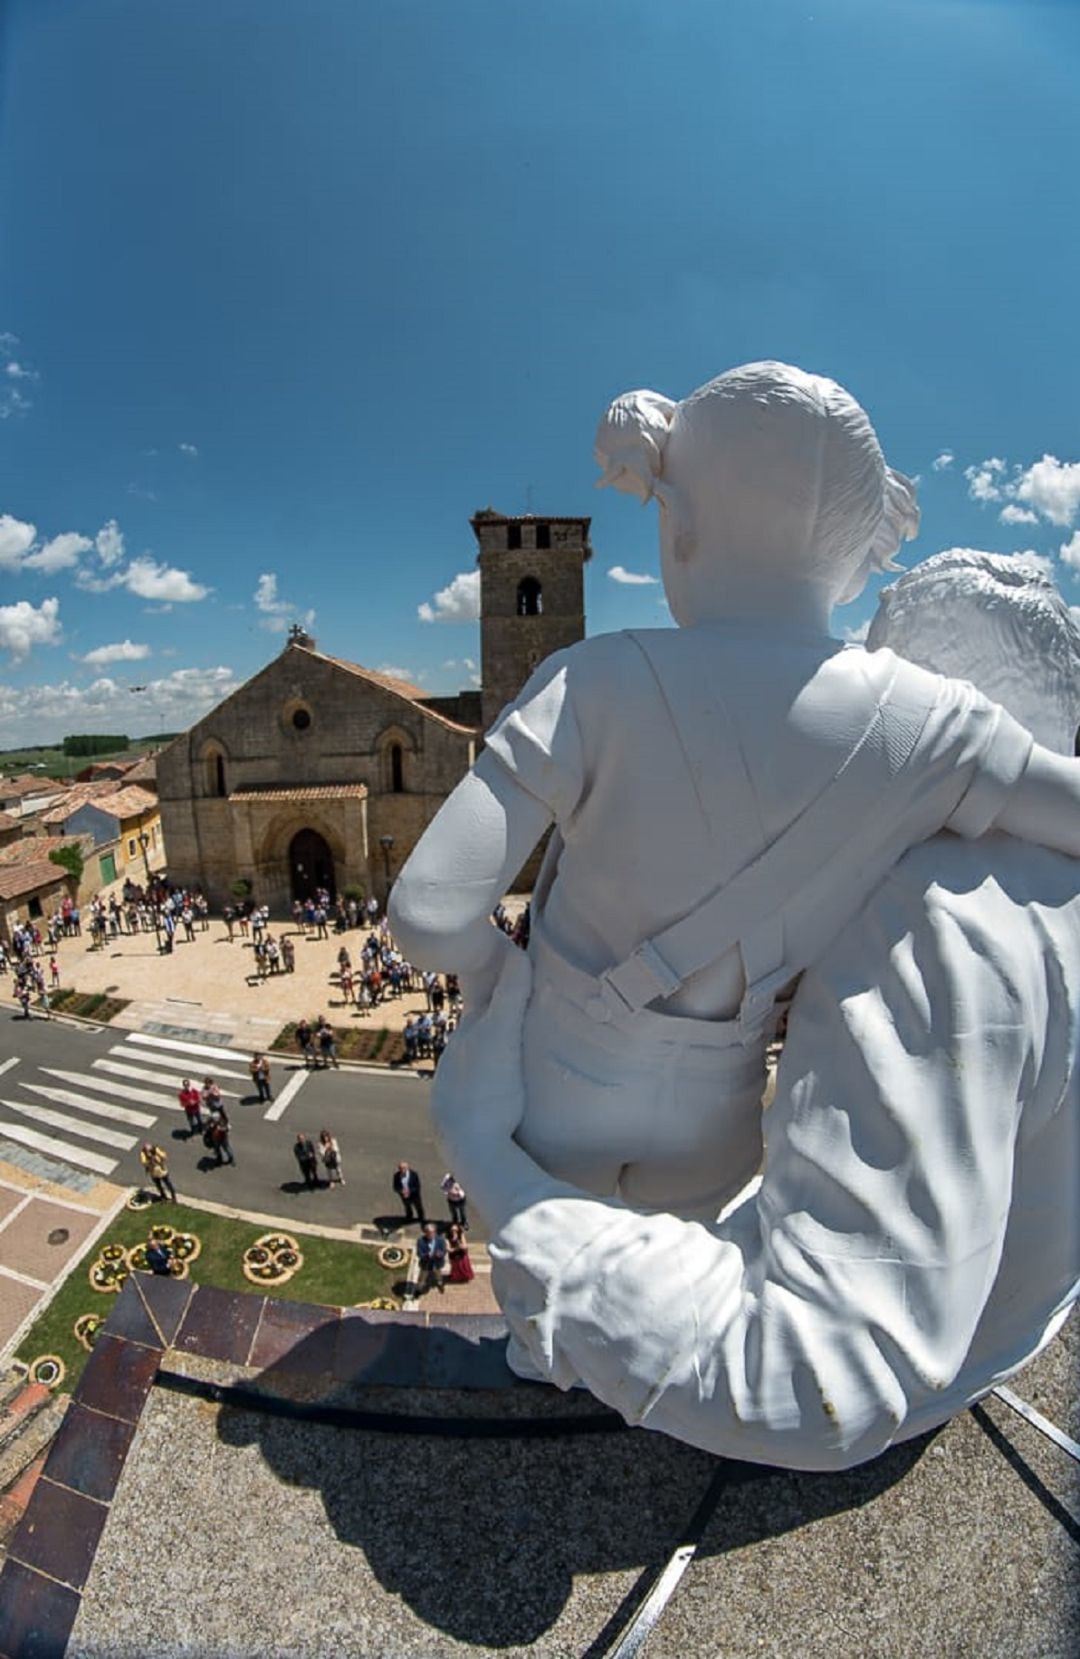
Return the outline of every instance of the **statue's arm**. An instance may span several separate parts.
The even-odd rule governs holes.
[[[998,830],[1073,856],[1080,856],[1080,760],[1060,755],[1036,743],[1032,750],[1022,777],[1006,798],[993,827]]]
[[[471,975],[484,971],[497,956],[501,937],[489,922],[491,913],[553,819],[550,809],[518,783],[492,753],[485,751],[433,820],[399,875],[391,896],[389,911],[392,930],[404,953],[414,964]]]

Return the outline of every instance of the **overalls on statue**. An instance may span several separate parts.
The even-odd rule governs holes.
[[[785,914],[797,897],[804,909],[817,889],[835,895],[838,869],[845,871],[845,912],[828,919],[834,933],[855,913],[879,877],[851,867],[853,843],[887,845],[896,804],[887,786],[880,790],[869,815],[859,757],[883,714],[882,705],[839,769],[789,827],[765,849],[753,787],[732,721],[704,721],[693,703],[701,694],[688,660],[684,670],[677,648],[655,663],[656,639],[631,635],[649,664],[694,785],[695,798],[713,838],[724,843],[726,868],[737,858],[739,872],[689,913],[638,945],[630,955],[598,976],[580,969],[555,946],[544,925],[544,901],[557,875],[558,840],[553,840],[534,898],[532,942],[533,991],[525,1020],[523,1060],[528,1102],[516,1139],[550,1174],[602,1196],[617,1194],[636,1208],[664,1210],[689,1218],[712,1220],[759,1170],[763,1153],[761,1104],[766,1082],[766,1050],[787,992],[810,962],[785,929]],[[734,949],[740,954],[746,987],[734,1018],[713,1020],[663,1013],[655,1007]],[[933,703],[927,700],[889,709],[890,773],[895,779],[913,752]]]

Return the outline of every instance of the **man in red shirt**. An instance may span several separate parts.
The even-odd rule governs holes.
[[[190,1079],[184,1078],[178,1097],[187,1118],[189,1138],[202,1132],[201,1095],[199,1089],[193,1086]]]

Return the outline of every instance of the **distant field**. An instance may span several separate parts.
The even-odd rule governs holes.
[[[134,761],[144,754],[161,746],[169,737],[164,735],[131,740],[127,748],[113,753],[90,756],[66,756],[59,747],[26,748],[0,751],[0,775],[11,775],[28,771],[41,771],[42,775],[64,779],[73,777],[91,763],[100,763],[112,760]]]

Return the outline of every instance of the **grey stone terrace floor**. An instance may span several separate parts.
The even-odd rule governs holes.
[[[299,1422],[176,1394],[157,1384],[149,1392],[83,1594],[67,1653],[86,1659],[157,1656],[436,1656],[465,1654],[598,1657],[607,1652],[642,1573],[666,1560],[710,1482],[715,1460],[646,1431],[531,1439],[433,1438]],[[935,1435],[843,1476],[793,1475],[735,1465],[693,1563],[643,1650],[649,1658],[756,1654],[851,1659],[867,1656],[1071,1656],[1080,1651],[1080,1469],[1002,1404],[992,1399]],[[518,1385],[475,1391],[338,1385],[300,1394],[340,1406],[445,1415],[587,1416],[593,1402]],[[1047,1352],[1013,1383],[1015,1390],[1075,1438],[1080,1437],[1076,1370],[1079,1325],[1075,1318]],[[280,1391],[281,1375],[166,1350],[162,1368]]]

